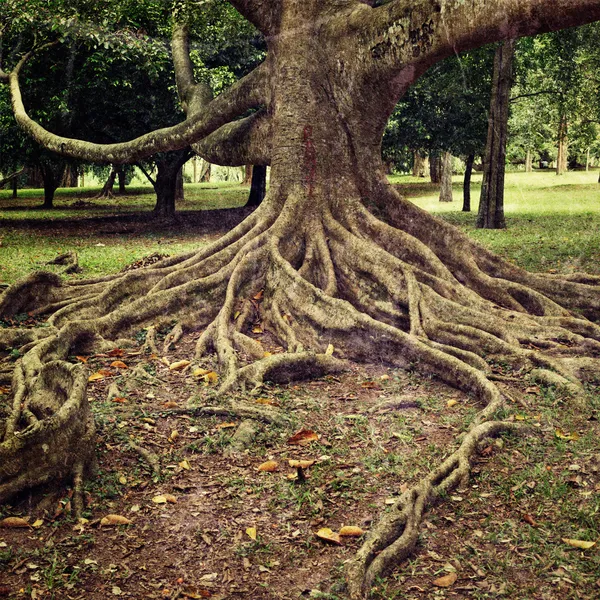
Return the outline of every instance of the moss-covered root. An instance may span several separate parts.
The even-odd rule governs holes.
[[[363,545],[347,567],[347,580],[351,600],[362,600],[369,597],[372,584],[376,578],[383,575],[410,555],[416,545],[423,516],[428,507],[461,484],[465,484],[468,479],[470,471],[470,461],[480,441],[495,434],[518,427],[513,423],[501,421],[489,421],[473,426],[465,436],[459,448],[415,486],[403,494],[398,501],[371,531]]]
[[[72,365],[59,361],[53,361],[45,364],[31,390],[27,394],[21,365],[17,365],[13,382],[14,394],[13,406],[5,426],[0,446],[0,503],[4,503],[19,493],[50,481],[56,482],[73,479],[75,495],[74,504],[76,511],[81,509],[81,489],[84,473],[95,465],[94,453],[95,431],[93,418],[85,393],[88,375],[83,365]]]

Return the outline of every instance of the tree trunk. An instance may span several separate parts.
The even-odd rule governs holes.
[[[44,165],[42,168],[42,172],[44,188],[44,202],[41,208],[49,209],[53,209],[53,201],[56,189],[58,188],[58,181],[51,166]]]
[[[245,186],[250,186],[252,182],[253,176],[253,165],[245,165],[245,167],[244,176],[242,181],[241,184]]]
[[[567,172],[568,166],[568,125],[566,115],[562,114],[559,122],[558,139],[558,147],[556,171],[557,175],[561,175]]]
[[[491,103],[488,121],[488,132],[484,160],[484,167],[483,178],[477,223],[477,228],[498,229],[505,228],[504,207],[504,187],[510,92],[512,85],[512,76],[515,41],[509,40],[499,45],[495,53]]]
[[[126,168],[122,165],[120,165],[117,172],[118,181],[119,189],[119,195],[126,195],[126,179],[127,175]]]
[[[413,154],[414,157],[413,162],[413,167],[412,176],[417,177],[424,178],[429,170],[429,164],[428,155],[424,154],[419,151],[415,151]]]
[[[267,167],[260,165],[253,165],[252,169],[251,188],[246,206],[259,206],[262,202],[266,193],[266,177]]]
[[[439,201],[442,202],[453,202],[452,187],[452,176],[453,172],[452,163],[452,156],[450,152],[445,152],[442,154],[441,167],[441,181]]]
[[[15,199],[18,197],[18,178],[14,178],[12,181],[12,198]]]
[[[157,161],[157,173],[154,188],[156,195],[156,203],[154,209],[155,215],[160,218],[170,218],[174,216],[176,209],[176,198],[178,169],[164,161]]]
[[[471,212],[471,182],[473,167],[475,159],[475,154],[471,154],[467,156],[463,185],[463,205],[462,212]]]
[[[431,153],[429,160],[429,171],[431,183],[438,184],[441,182],[441,176],[442,162],[439,153]]]
[[[533,168],[532,167],[532,153],[530,149],[527,149],[526,153],[525,164],[525,172],[528,173],[532,172]]]
[[[184,168],[180,167],[177,173],[176,181],[175,198],[175,202],[179,202],[184,200],[184,190],[183,173],[183,169]]]
[[[590,149],[588,146],[586,153],[586,172],[589,172],[590,164]]]
[[[117,168],[113,166],[106,181],[103,186],[97,197],[100,198],[113,198],[113,189],[114,185],[117,175]]]
[[[77,187],[77,169],[70,164],[66,164],[64,168],[59,187],[66,188],[72,188]]]

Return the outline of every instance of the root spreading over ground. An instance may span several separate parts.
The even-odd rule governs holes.
[[[245,404],[229,394],[238,390],[257,391],[264,380],[285,381],[330,373],[344,368],[344,360],[375,361],[428,373],[468,393],[480,413],[457,443],[457,449],[415,487],[406,491],[370,534],[347,570],[350,597],[366,597],[375,579],[410,554],[417,541],[419,526],[427,507],[469,478],[470,461],[480,440],[516,426],[503,418],[507,400],[494,383],[493,367],[502,363],[506,377],[529,377],[562,389],[585,410],[587,384],[600,373],[600,326],[594,323],[600,315],[600,277],[577,275],[566,277],[530,274],[490,254],[456,230],[398,197],[389,186],[380,186],[381,206],[395,207],[379,219],[357,199],[331,200],[318,212],[302,188],[283,191],[275,186],[258,209],[221,239],[197,252],[160,261],[146,268],[94,280],[65,282],[53,274],[38,272],[7,289],[0,298],[0,318],[28,311],[44,324],[38,328],[0,330],[0,352],[19,347],[20,360],[0,362],[0,383],[11,383],[12,405],[0,409],[0,502],[25,489],[58,478],[74,477],[76,498],[86,471],[93,467],[93,423],[85,394],[88,373],[82,365],[71,365],[70,356],[132,345],[132,336],[144,327],[148,331],[146,347],[156,353],[155,330],[169,328],[165,348],[190,330],[201,331],[192,364],[202,367],[208,354],[216,354],[225,409],[248,419],[276,420],[284,417],[271,408]],[[287,351],[270,355],[249,333],[258,321]]]

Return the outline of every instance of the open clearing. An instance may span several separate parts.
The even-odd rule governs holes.
[[[86,362],[92,373],[104,372],[89,386],[89,398],[97,421],[99,470],[88,486],[87,524],[78,524],[69,518],[69,492],[63,488],[42,498],[38,493],[0,509],[0,517],[20,516],[36,527],[0,530],[0,598],[258,598],[344,598],[343,565],[360,544],[360,538],[343,538],[342,545],[325,543],[314,534],[324,526],[336,531],[346,524],[366,530],[390,502],[448,454],[478,409],[467,396],[432,379],[379,366],[356,365],[343,375],[288,386],[267,386],[251,402],[280,405],[290,418],[285,426],[264,425],[249,451],[227,455],[238,419],[203,416],[198,408],[218,402],[211,379],[166,366],[190,358],[198,331],[165,353],[143,356],[138,348],[71,359]],[[479,449],[470,483],[428,513],[416,554],[376,587],[375,598],[445,598],[594,599],[600,595],[600,550],[576,548],[565,540],[597,541],[600,537],[600,390],[591,389],[592,410],[578,415],[554,389],[525,382],[498,383],[514,400],[512,419],[525,425],[523,432],[488,442]],[[156,223],[151,220],[152,195],[144,194],[103,201],[79,195],[80,189],[59,195],[55,212],[30,211],[41,199],[33,195],[13,200],[0,191],[0,282],[10,283],[63,252],[76,249],[83,272],[75,277],[91,277],[118,270],[151,254],[176,254],[209,242],[243,218],[246,209],[207,211],[201,209],[241,207],[248,191],[239,185],[203,185],[186,187],[186,200],[175,223]],[[443,216],[498,253],[531,270],[600,273],[600,189],[594,172],[557,177],[550,173],[509,173],[506,202],[508,231],[474,231],[474,214],[460,214],[460,180],[455,178],[455,203],[440,206],[433,186],[411,178],[392,180],[416,203]],[[305,484],[289,479],[288,459],[315,459]],[[157,478],[132,447],[131,442],[159,456],[163,474]],[[278,351],[275,340],[256,323],[255,337],[270,351]],[[131,525],[101,526],[98,520],[110,513],[131,519]],[[290,437],[301,429],[316,433],[305,445],[289,444]],[[458,578],[447,587],[440,586],[439,578],[454,572]],[[278,463],[273,473],[256,470],[269,459]],[[107,396],[112,382],[120,388],[117,402]],[[503,364],[495,372],[502,378]]]

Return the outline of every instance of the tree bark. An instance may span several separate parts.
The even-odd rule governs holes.
[[[441,167],[441,180],[439,202],[453,202],[452,187],[452,176],[453,172],[452,165],[452,156],[450,152],[445,152],[442,154]]]
[[[175,200],[176,203],[184,200],[184,191],[183,170],[181,166],[177,173],[176,179]]]
[[[412,173],[414,177],[424,178],[429,170],[429,164],[428,155],[424,154],[419,151],[415,151],[413,154],[414,157],[413,162],[413,169]]]
[[[510,94],[512,83],[512,75],[515,40],[508,40],[498,46],[495,53],[491,103],[488,121],[488,132],[484,160],[483,180],[477,222],[477,228],[498,229],[505,228],[504,207],[504,187]]]
[[[244,176],[242,181],[242,185],[246,186],[250,186],[252,182],[253,174],[253,165],[245,165]]]
[[[117,167],[113,166],[112,165],[109,175],[102,188],[98,195],[98,198],[113,198],[113,189],[116,178],[118,173]]]
[[[462,212],[471,212],[471,182],[473,167],[475,159],[475,154],[471,154],[467,156],[463,185],[463,203]]]
[[[430,154],[429,161],[429,171],[431,183],[438,184],[441,182],[441,175],[442,163],[441,158],[439,153],[435,152]]]
[[[262,165],[256,165],[252,167],[251,188],[246,206],[259,206],[262,202],[266,193],[266,179],[267,167]]]
[[[119,195],[126,195],[126,180],[127,174],[126,169],[122,164],[118,169],[117,173],[119,189]]]
[[[562,114],[559,121],[558,138],[558,147],[556,171],[557,175],[562,175],[567,172],[568,168],[568,124],[566,115]]]
[[[12,198],[15,199],[18,197],[18,178],[14,178],[12,182]]]
[[[44,195],[44,202],[41,208],[48,209],[52,209],[55,192],[58,187],[58,180],[52,167],[48,165],[42,165],[41,170],[43,179]]]
[[[530,149],[527,149],[526,153],[525,164],[525,172],[528,173],[532,172],[533,168],[532,167],[532,153]]]

